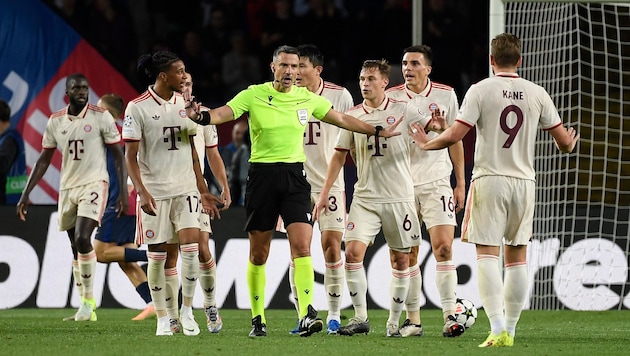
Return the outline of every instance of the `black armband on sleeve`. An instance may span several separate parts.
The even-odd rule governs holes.
[[[201,117],[199,121],[197,121],[198,124],[204,126],[206,126],[210,124],[211,122],[211,117],[209,112],[207,111],[202,111],[200,114]]]

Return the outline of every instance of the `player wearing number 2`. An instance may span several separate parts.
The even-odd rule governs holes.
[[[452,337],[461,335],[466,328],[455,321],[457,274],[452,255],[452,247],[456,223],[456,214],[463,208],[465,192],[464,159],[463,145],[461,141],[446,149],[435,151],[424,151],[413,145],[411,153],[411,165],[414,184],[414,194],[420,222],[424,223],[430,236],[432,250],[436,260],[436,283],[442,307],[444,323],[443,336]],[[405,83],[386,90],[387,97],[403,101],[410,101],[426,115],[438,112],[445,117],[449,125],[454,122],[459,108],[454,88],[429,80],[433,56],[431,48],[425,45],[408,47],[403,51],[402,68]],[[406,300],[407,318],[400,330],[401,336],[421,336],[423,331],[420,321],[420,301],[422,277],[417,259],[419,249],[415,246],[410,253],[410,281],[409,294]],[[451,170],[454,170],[457,183],[455,189],[451,188]],[[430,133],[428,137],[435,137],[438,133]]]
[[[58,208],[60,231],[67,231],[78,273],[74,273],[76,283],[83,302],[74,317],[74,321],[96,321],[96,300],[93,295],[96,267],[96,254],[92,245],[91,236],[94,229],[99,226],[107,204],[109,176],[106,165],[106,149],[111,150],[114,160],[118,181],[127,181],[122,147],[119,143],[121,138],[113,117],[107,110],[88,103],[89,85],[87,78],[83,74],[75,73],[68,76],[66,80],[66,94],[69,102],[68,106],[53,114],[48,121],[42,141],[42,151],[32,171],[24,191],[17,205],[17,212],[21,220],[25,221],[31,192],[47,171],[57,147],[62,152],[62,164]],[[126,187],[120,184],[115,210],[119,216],[124,214],[128,206]]]
[[[580,136],[571,128],[565,129],[549,94],[541,87],[518,76],[517,69],[521,64],[521,42],[515,35],[503,33],[497,36],[491,42],[490,62],[495,76],[484,80],[472,86],[467,93],[455,123],[438,137],[429,140],[420,125],[412,125],[411,134],[420,148],[427,150],[441,149],[457,142],[475,125],[477,134],[472,181],[468,195],[462,230],[463,239],[476,245],[478,265],[478,280],[480,295],[491,326],[490,336],[478,347],[501,347],[513,345],[516,326],[520,316],[528,287],[526,256],[528,242],[532,235],[535,194],[534,150],[538,124],[552,135],[558,148],[565,153],[572,152]],[[501,243],[504,247],[505,278],[502,277],[498,259]]]

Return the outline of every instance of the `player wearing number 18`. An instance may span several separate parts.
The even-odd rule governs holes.
[[[477,134],[472,181],[468,195],[462,230],[462,239],[476,245],[479,289],[484,308],[491,325],[490,336],[478,347],[492,347],[513,346],[515,331],[527,292],[528,281],[526,259],[527,245],[533,233],[532,229],[535,200],[534,147],[539,125],[552,135],[560,152],[571,153],[580,137],[573,128],[565,129],[549,94],[541,87],[518,76],[517,69],[521,64],[521,41],[516,36],[504,33],[492,39],[490,60],[495,76],[484,80],[472,86],[467,93],[455,123],[438,137],[429,140],[420,125],[412,125],[411,133],[419,147],[426,150],[440,149],[459,141],[475,125]],[[498,262],[500,246],[504,243],[505,280],[503,280]]]

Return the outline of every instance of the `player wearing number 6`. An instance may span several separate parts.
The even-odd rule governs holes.
[[[429,140],[420,125],[412,125],[410,133],[420,148],[427,150],[441,149],[461,140],[474,125],[477,134],[472,181],[468,195],[462,230],[462,238],[476,245],[478,264],[478,280],[480,295],[491,326],[490,336],[478,347],[500,347],[513,345],[516,326],[520,316],[528,288],[526,257],[527,245],[532,235],[535,194],[534,147],[539,125],[554,137],[557,147],[566,154],[573,150],[580,136],[571,128],[565,129],[549,94],[541,87],[518,76],[517,69],[521,64],[521,42],[516,36],[504,33],[497,36],[491,42],[490,62],[495,76],[471,86],[465,97],[455,123],[438,137]],[[505,280],[503,280],[498,260],[501,243],[504,244]]]
[[[314,219],[320,218],[323,209],[329,210],[329,192],[346,160],[347,153],[351,152],[357,167],[358,180],[355,185],[353,199],[346,227],[345,262],[346,281],[354,308],[355,314],[346,325],[337,330],[340,335],[350,335],[369,332],[370,328],[367,310],[367,281],[363,263],[367,248],[371,245],[381,229],[392,253],[393,277],[390,283],[390,314],[386,325],[388,337],[400,337],[399,321],[407,296],[409,285],[409,253],[412,247],[420,245],[421,232],[414,201],[414,189],[410,163],[411,141],[406,132],[397,137],[387,138],[364,135],[342,130],[339,135],[320,195],[314,210]],[[419,114],[417,107],[386,97],[385,88],[389,82],[390,66],[385,60],[368,60],[363,63],[359,78],[359,85],[364,99],[362,103],[347,111],[348,114],[377,127],[419,121],[426,126],[431,118]]]

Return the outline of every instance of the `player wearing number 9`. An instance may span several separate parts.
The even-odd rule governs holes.
[[[532,234],[535,194],[534,147],[539,125],[552,135],[558,148],[565,153],[572,152],[580,136],[571,128],[565,129],[549,94],[541,87],[518,76],[517,69],[521,64],[521,41],[516,36],[504,33],[497,36],[491,42],[490,62],[495,75],[471,86],[465,97],[455,123],[440,135],[429,141],[419,125],[411,126],[411,134],[419,147],[426,150],[433,150],[443,148],[461,140],[472,127],[476,126],[476,143],[472,181],[468,195],[461,237],[466,241],[476,244],[480,296],[491,325],[491,333],[481,347],[513,346],[516,327],[526,295],[528,283],[526,260],[527,245]],[[499,249],[504,244],[505,279],[503,280],[498,263]]]

